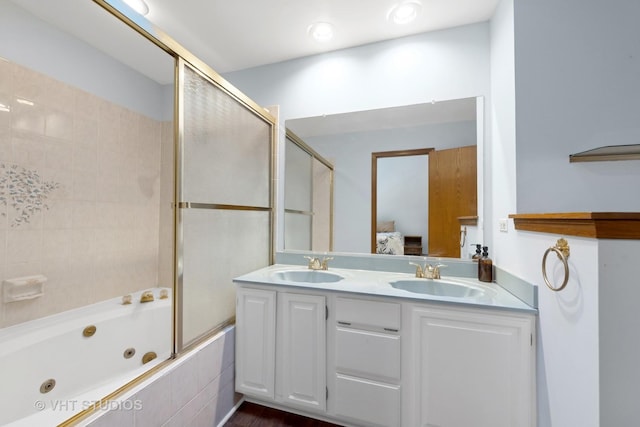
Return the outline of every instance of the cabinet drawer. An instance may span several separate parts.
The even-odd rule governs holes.
[[[368,326],[384,330],[397,331],[400,329],[401,307],[399,303],[393,303],[376,301],[362,300],[338,297],[336,300],[336,321],[342,324]]]
[[[393,335],[336,327],[336,369],[343,373],[394,382],[398,382],[400,378],[400,356],[401,348],[399,335]]]
[[[384,427],[396,427],[400,425],[400,387],[350,377],[338,374],[336,378],[335,397],[335,411],[337,416],[344,417],[366,422],[372,425]]]

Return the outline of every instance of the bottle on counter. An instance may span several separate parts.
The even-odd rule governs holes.
[[[472,257],[472,261],[476,262],[482,257],[481,252],[481,244],[475,244],[476,248],[475,254]]]
[[[492,261],[488,255],[488,246],[483,246],[482,249],[482,255],[478,262],[478,280],[484,282],[493,282],[493,268]]]

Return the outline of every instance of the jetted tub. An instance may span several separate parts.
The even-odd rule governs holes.
[[[6,328],[0,330],[0,425],[18,426],[57,425],[114,391],[151,367],[168,358],[171,353],[172,307],[171,289],[153,288],[154,302],[140,303],[141,292],[132,294],[131,304],[123,305],[123,298],[116,298]],[[143,365],[143,358],[147,353],[150,359],[155,352],[156,357]],[[161,290],[168,294],[168,298],[160,299]],[[126,408],[133,410],[142,408]]]

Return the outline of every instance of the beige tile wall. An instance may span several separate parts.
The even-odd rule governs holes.
[[[0,328],[146,288],[171,285],[170,254],[162,262],[163,276],[159,279],[160,240],[164,246],[171,241],[171,223],[160,225],[161,189],[161,169],[164,183],[171,183],[172,171],[160,168],[162,164],[172,164],[172,160],[162,161],[161,142],[172,146],[172,126],[152,119],[8,61],[0,60],[0,196],[0,275],[2,279],[41,274],[48,278],[44,296],[30,300],[0,304]],[[163,194],[164,221],[170,221],[170,187]],[[170,147],[164,154],[173,156]]]

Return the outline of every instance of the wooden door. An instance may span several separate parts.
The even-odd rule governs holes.
[[[432,151],[429,155],[429,229],[428,255],[439,257],[460,257],[460,224],[458,218],[464,216],[477,216],[477,174],[476,145],[442,150]]]

